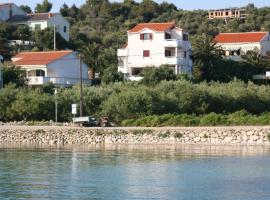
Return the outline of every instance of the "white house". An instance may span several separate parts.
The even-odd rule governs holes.
[[[77,57],[75,52],[68,50],[63,51],[59,51],[37,52],[23,52],[19,54],[12,58],[13,63],[18,67],[26,71],[26,76],[29,81],[28,82],[29,85],[42,85],[50,82],[56,85],[65,86],[70,86],[74,84],[80,83],[80,61]],[[87,84],[91,82],[88,78],[88,67],[82,61],[82,78],[84,83]]]
[[[260,54],[264,56],[266,56],[270,51],[270,43],[269,32],[246,32],[242,33],[221,33],[215,37],[213,41],[224,50],[224,56],[230,59],[237,61],[241,61],[242,59],[241,55],[247,55],[245,54],[249,51],[256,51]]]
[[[32,30],[39,29],[43,30],[44,29],[48,27],[56,27],[56,31],[67,41],[69,41],[69,35],[70,25],[69,23],[61,14],[57,13],[33,13],[35,14],[19,15],[14,15],[6,21],[8,22],[20,25],[28,25]]]
[[[5,21],[9,23],[12,23],[22,25],[26,25],[33,29],[44,29],[48,27],[56,27],[56,31],[59,32],[62,37],[67,41],[69,41],[69,37],[70,25],[68,21],[60,14],[58,13],[37,13],[29,14],[25,13],[22,9],[13,3],[7,3],[5,4],[0,4],[0,21]]]
[[[174,70],[176,74],[183,74],[181,73],[191,74],[192,70],[192,61],[190,57],[191,53],[191,44],[189,40],[189,33],[181,28],[176,27],[175,23],[171,22],[172,23],[142,23],[137,25],[133,28],[127,32],[128,36],[128,40],[127,45],[123,48],[118,50],[118,71],[124,73],[125,77],[131,76],[135,76],[139,74],[145,67],[153,66],[158,67],[161,65],[169,65]]]
[[[26,15],[26,13],[19,7],[13,3],[6,3],[4,4],[0,4],[0,21],[6,21],[12,17],[12,16],[17,15]]]

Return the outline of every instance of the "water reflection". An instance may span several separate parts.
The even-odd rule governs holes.
[[[237,199],[242,200],[257,199],[270,199],[270,176],[268,170],[270,163],[270,147],[226,146],[208,146],[204,145],[198,146],[190,145],[168,146],[135,146],[74,146],[56,147],[38,146],[34,147],[28,146],[19,146],[1,145],[0,150],[0,199],[127,199],[211,199]]]

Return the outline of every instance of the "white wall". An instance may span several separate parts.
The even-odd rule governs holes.
[[[166,60],[165,53],[165,32],[156,32],[149,29],[145,29],[138,33],[128,33],[128,46],[126,50],[128,55],[127,58],[127,63],[125,66],[126,69],[119,67],[119,71],[127,71],[131,74],[132,68],[143,68],[149,66],[154,66],[158,67],[163,64]],[[175,29],[167,32],[172,34],[172,38],[181,41],[181,47],[178,47],[176,57],[183,60],[183,66],[179,66],[178,72],[191,72],[192,65],[192,61],[190,59],[191,45],[189,41],[182,41],[183,37],[182,38],[183,32],[181,29]],[[140,40],[140,34],[144,33],[153,33],[153,40]],[[150,57],[143,57],[143,50],[150,50]],[[184,54],[185,50],[187,52],[187,56],[184,60]]]
[[[75,53],[70,53],[72,54],[67,55],[59,60],[47,65],[47,76],[50,77],[55,77],[74,78],[79,79],[80,77],[80,67],[79,60],[76,56]],[[83,79],[88,79],[88,68],[83,62],[82,65],[82,75]]]
[[[35,30],[35,25],[40,25],[41,30],[42,30],[48,27],[47,21],[30,21],[26,23],[28,24],[28,26],[33,30]]]
[[[69,37],[70,25],[68,21],[59,14],[56,14],[48,20],[48,26],[50,27],[54,27],[52,26],[56,25],[57,30],[66,41],[69,41]],[[64,32],[64,27],[66,27],[66,32]]]
[[[10,18],[9,14],[10,16],[10,7],[11,6],[7,5],[1,9],[0,10],[0,21],[5,21],[9,19]],[[11,4],[12,14],[13,15],[26,15],[26,13],[19,7],[14,4]]]

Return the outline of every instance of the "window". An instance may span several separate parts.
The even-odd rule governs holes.
[[[151,33],[142,33],[144,34],[140,34],[140,40],[152,40],[153,38],[153,34]]]
[[[40,30],[41,28],[41,24],[35,24],[34,28],[35,26],[35,30],[39,30],[38,29]]]
[[[184,51],[184,58],[187,58],[187,53],[188,52]]]
[[[148,50],[144,50],[143,53],[143,57],[150,57],[150,51]]]
[[[226,12],[226,16],[230,15],[229,14],[229,12]]]
[[[65,25],[63,29],[64,33],[68,32],[67,31],[67,27]]]
[[[165,33],[165,39],[171,39],[171,34],[167,33]]]
[[[183,33],[185,34],[183,34],[183,39],[184,41],[188,41],[189,39],[189,38],[188,34]]]
[[[45,76],[45,72],[42,70],[36,70],[36,76],[39,77],[44,77]]]
[[[169,50],[165,50],[165,57],[171,57],[172,56],[172,52]]]

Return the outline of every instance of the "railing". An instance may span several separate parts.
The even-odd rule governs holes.
[[[126,49],[118,49],[117,52],[117,56],[120,57],[124,57],[128,56],[128,50]]]
[[[165,42],[165,47],[178,47],[182,46],[183,42],[183,40],[177,39],[166,39]]]
[[[78,78],[74,78],[56,77],[40,77],[30,76],[32,77],[27,77],[29,86],[30,85],[42,85],[48,83],[52,83],[56,85],[66,85],[64,86],[72,85],[80,83],[80,79]],[[83,83],[86,84],[91,84],[91,81],[88,79],[83,79]]]
[[[165,57],[163,64],[168,65],[178,65],[183,64],[183,59],[182,58],[174,57]]]

